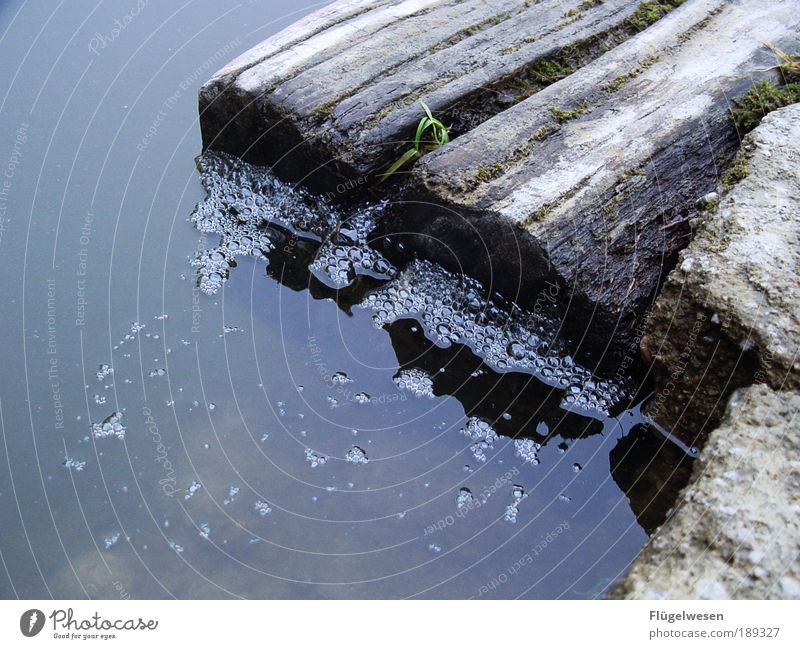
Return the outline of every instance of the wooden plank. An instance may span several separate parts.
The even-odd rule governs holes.
[[[557,281],[565,304],[588,310],[603,330],[631,331],[651,301],[659,283],[691,236],[688,224],[698,198],[715,187],[719,172],[739,143],[728,113],[729,102],[761,77],[774,76],[774,57],[760,41],[767,39],[790,50],[795,46],[800,24],[795,0],[738,0],[674,0],[672,4],[636,0],[570,1],[407,0],[366,4],[352,1],[338,3],[261,45],[215,75],[199,93],[204,144],[272,167],[280,176],[325,191],[346,179],[365,181],[386,168],[406,148],[421,114],[420,99],[454,128],[452,143],[420,159],[407,179],[406,202],[384,226],[391,231],[405,231],[411,247],[453,269],[463,269],[524,304],[532,303],[543,281]]]
[[[413,197],[424,204],[445,205],[447,210],[422,209],[401,216],[392,227],[422,233],[417,242],[430,256],[446,259],[449,250],[436,251],[435,239],[449,230],[448,241],[477,241],[460,256],[474,265],[490,265],[477,239],[487,240],[492,272],[499,277],[524,278],[529,269],[553,269],[572,294],[604,309],[611,323],[628,330],[632,319],[644,312],[676,253],[690,241],[689,218],[697,211],[696,200],[716,187],[719,173],[740,143],[728,111],[732,97],[740,95],[757,79],[774,75],[775,56],[761,43],[765,39],[791,47],[800,27],[800,17],[792,0],[724,2],[720,0],[691,0],[653,26],[579,70],[458,138],[454,143],[422,158],[412,172]],[[521,259],[504,264],[498,249],[522,249]],[[513,232],[513,241],[497,243],[498,226],[507,238]]]
[[[200,91],[201,123],[205,146],[224,150],[257,162],[275,165],[280,174],[319,188],[383,170],[392,160],[402,143],[410,138],[421,114],[419,100],[424,100],[435,110],[442,110],[471,96],[481,96],[491,84],[526,74],[531,65],[588,39],[600,39],[614,30],[634,30],[629,22],[639,6],[638,0],[608,0],[594,5],[583,0],[540,0],[498,0],[488,3],[483,0],[409,0],[382,4],[297,41],[297,36],[311,29],[292,29],[291,35],[277,35],[216,74]]]

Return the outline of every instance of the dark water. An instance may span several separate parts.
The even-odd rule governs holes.
[[[431,597],[597,597],[626,568],[660,520],[688,466],[681,453],[642,426],[627,400],[638,387],[590,375],[561,348],[544,313],[536,354],[525,356],[511,344],[510,305],[493,302],[462,278],[443,278],[434,267],[345,264],[343,282],[324,260],[338,254],[328,226],[337,216],[309,198],[321,225],[298,232],[278,218],[267,234],[260,219],[251,220],[248,240],[212,211],[204,224],[196,216],[210,205],[194,160],[200,152],[196,89],[215,69],[315,6],[304,2],[247,2],[237,5],[200,0],[183,4],[131,3],[53,4],[53,13],[18,1],[1,6],[3,123],[0,261],[3,271],[0,497],[0,595],[6,598]],[[480,305],[482,333],[467,340],[453,335],[454,319],[471,289]],[[269,214],[296,218],[302,206],[291,192],[275,194],[261,206]],[[445,304],[404,306],[403,289],[415,298],[445,295],[452,279],[458,297]],[[247,246],[260,236],[265,258],[231,252],[228,241]],[[559,357],[558,375],[544,375],[536,360]],[[570,413],[565,399],[575,384],[577,399],[596,394]],[[236,265],[208,266],[214,252]],[[360,245],[351,232],[344,253]]]

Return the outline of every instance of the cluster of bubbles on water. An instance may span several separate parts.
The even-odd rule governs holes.
[[[434,398],[433,384],[433,380],[431,376],[423,370],[416,368],[403,369],[395,376],[393,380],[398,389],[410,391],[415,397],[425,397]]]
[[[221,236],[220,244],[198,255],[192,264],[196,268],[199,287],[204,293],[213,294],[219,289],[227,277],[236,256],[243,255],[265,256],[276,247],[276,232],[264,228],[267,223],[288,228],[294,226],[308,232],[327,232],[332,227],[334,216],[325,217],[318,201],[316,206],[310,195],[299,189],[293,189],[269,173],[259,173],[258,169],[226,154],[208,152],[197,160],[207,198],[198,204],[190,219],[197,229],[205,233],[215,233]]]
[[[84,470],[87,462],[83,461],[77,460],[68,456],[66,456],[62,464],[65,468],[79,472]]]
[[[391,264],[379,253],[367,245],[366,238],[374,227],[375,216],[384,208],[381,204],[366,207],[346,219],[325,199],[278,179],[267,169],[250,165],[230,155],[209,151],[198,159],[202,182],[207,193],[206,199],[200,202],[190,218],[200,232],[220,234],[220,244],[199,254],[193,261],[200,290],[207,294],[214,294],[227,278],[236,256],[251,255],[265,257],[279,246],[290,247],[294,245],[293,238],[299,236],[310,237],[321,244],[311,268],[312,272],[327,279],[333,286],[340,287],[350,284],[358,274],[369,274],[379,278],[389,278],[395,271]]]
[[[101,364],[98,369],[96,373],[96,377],[99,382],[105,379],[105,378],[113,373],[113,369],[110,365],[106,364]]]
[[[562,406],[605,414],[624,396],[623,388],[613,381],[599,379],[561,350],[553,335],[559,324],[549,315],[527,312],[514,306],[507,308],[486,297],[484,287],[476,280],[450,272],[438,265],[425,260],[414,260],[392,282],[370,293],[360,306],[375,311],[373,318],[377,328],[402,319],[414,318],[421,323],[427,337],[443,347],[458,343],[466,345],[497,372],[520,371],[533,374],[545,384],[565,390]]]
[[[114,412],[100,423],[93,423],[91,426],[92,435],[96,439],[111,437],[115,437],[119,439],[123,439],[125,435],[126,430],[122,422],[122,413]]]
[[[306,461],[310,464],[312,468],[323,465],[327,462],[328,458],[324,455],[320,454],[309,448],[305,448],[305,453]]]
[[[529,438],[514,439],[515,455],[522,460],[524,464],[529,464],[534,465],[539,464],[538,455],[541,445]]]
[[[385,206],[382,202],[352,208],[347,214],[324,198],[279,180],[268,168],[256,167],[224,153],[207,152],[198,161],[207,198],[199,203],[191,218],[201,232],[219,234],[220,244],[200,253],[194,261],[200,290],[214,294],[225,280],[237,254],[266,256],[279,245],[291,245],[291,237],[301,236],[315,240],[318,250],[309,270],[322,281],[338,289],[351,283],[361,274],[384,280],[384,284],[367,295],[359,307],[373,311],[376,328],[412,317],[421,323],[428,338],[444,348],[458,342],[467,346],[497,372],[517,371],[531,374],[547,385],[564,391],[562,407],[604,415],[625,396],[625,390],[617,381],[602,380],[573,360],[557,337],[560,321],[551,303],[529,312],[499,298],[490,298],[479,281],[447,271],[437,264],[415,259],[399,272],[377,251],[369,246],[368,238]],[[430,394],[426,379],[410,370],[396,379],[398,387],[406,386],[414,394]]]
[[[232,503],[235,499],[239,493],[240,488],[236,486],[230,486],[229,489],[227,498],[223,500],[223,505],[228,505]]]
[[[184,496],[184,499],[187,500],[191,499],[194,494],[202,488],[202,484],[195,480],[193,480],[189,487],[188,487]]]
[[[493,448],[492,444],[498,439],[498,435],[488,422],[473,416],[469,418],[465,428],[461,429],[461,433],[473,442],[469,448],[477,462],[486,462],[486,451]]]
[[[473,495],[470,489],[462,486],[459,490],[456,500],[456,505],[458,509],[468,509],[472,507],[475,500]]]
[[[116,532],[110,536],[104,539],[104,546],[106,550],[108,550],[117,544],[121,536],[120,532]]]
[[[369,460],[364,450],[357,446],[353,446],[347,453],[345,456],[345,461],[355,464],[367,464]]]
[[[512,495],[513,499],[512,503],[507,506],[504,516],[504,520],[511,523],[516,523],[519,512],[519,506],[523,499],[527,497],[522,486],[515,484],[512,489]]]
[[[324,282],[336,288],[340,288],[351,285],[360,274],[386,280],[396,275],[396,269],[380,253],[369,246],[367,240],[368,236],[375,226],[375,216],[384,208],[380,204],[355,213],[335,228],[331,235],[325,238],[310,267],[311,272]]]
[[[259,500],[254,503],[254,508],[258,514],[262,517],[266,517],[272,510],[270,505],[266,502],[262,500]]]

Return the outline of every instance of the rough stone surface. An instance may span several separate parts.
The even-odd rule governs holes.
[[[620,583],[611,590],[610,597],[637,599],[774,599],[800,598],[800,426],[800,394],[793,392],[776,392],[764,385],[739,389],[732,398],[722,425],[711,433],[708,443],[694,467],[693,480],[683,492],[671,516],[655,535]]]
[[[691,439],[717,423],[730,393],[739,386],[763,382],[778,390],[800,388],[800,287],[797,274],[800,269],[800,104],[770,113],[742,144],[749,175],[723,194],[718,205],[703,216],[693,241],[680,255],[679,262],[666,281],[646,323],[646,351],[654,356],[654,373],[658,394],[649,407],[649,414],[665,427]]]

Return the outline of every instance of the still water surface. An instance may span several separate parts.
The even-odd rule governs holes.
[[[503,372],[479,359],[468,345],[440,340],[421,318],[403,312],[387,319],[363,301],[387,288],[385,275],[374,273],[349,291],[308,270],[320,242],[278,231],[269,259],[239,254],[226,280],[213,292],[198,284],[197,264],[220,244],[219,230],[198,231],[190,217],[207,196],[198,171],[197,88],[219,66],[317,6],[308,2],[132,2],[37,5],[10,1],[0,7],[3,52],[0,162],[5,176],[0,203],[0,262],[3,272],[0,480],[0,595],[6,598],[93,598],[596,597],[621,573],[643,545],[665,505],[651,506],[646,472],[673,475],[677,455],[639,427],[636,412],[587,416],[559,408],[563,394],[528,373]]]

